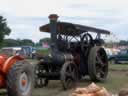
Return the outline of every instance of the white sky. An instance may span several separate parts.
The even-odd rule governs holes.
[[[48,23],[48,19],[47,16],[52,13],[56,13],[60,16],[59,20],[61,21],[65,21],[82,24],[84,25],[88,25],[105,29],[110,30],[114,35],[115,33],[116,37],[112,37],[109,39],[123,39],[128,40],[128,27],[127,29],[128,23],[128,18],[127,20],[128,14],[128,1],[126,0],[0,0],[0,15],[3,15],[6,19],[7,17],[8,24],[12,31],[9,37],[6,38],[12,38],[16,39],[19,38],[21,39],[26,38],[34,40],[32,41],[37,41],[41,38],[49,36],[49,35],[44,33],[40,33],[38,29],[42,24]]]

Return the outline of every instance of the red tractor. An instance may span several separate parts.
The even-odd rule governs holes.
[[[32,65],[28,63],[28,62],[24,60],[24,58],[18,55],[14,56],[8,57],[4,55],[0,55],[0,88],[6,88],[7,90],[7,92],[8,96],[31,96],[33,85],[33,70]]]

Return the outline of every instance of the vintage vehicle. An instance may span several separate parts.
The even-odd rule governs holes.
[[[8,57],[7,55],[2,55],[1,53],[0,58],[0,88],[7,88],[7,92],[8,96],[32,96],[32,92],[34,80],[33,77],[34,77],[33,75],[33,71],[34,73],[32,65],[27,62],[22,56],[16,55]]]
[[[30,46],[21,46],[22,50],[26,51],[25,52],[26,57],[29,58],[35,59],[34,58],[36,54],[36,49],[34,47]]]
[[[4,47],[0,50],[3,52],[0,52],[9,56],[12,56],[20,53],[22,49],[21,47]]]
[[[26,58],[30,58],[34,59],[36,56],[35,57],[36,53],[36,49],[34,47],[30,46],[16,46],[12,47],[3,47],[1,50],[3,51],[1,52],[9,56],[17,55],[17,54],[21,55]]]
[[[48,84],[49,80],[61,80],[64,89],[67,89],[72,87],[75,86],[76,82],[84,76],[89,75],[92,81],[103,81],[106,79],[108,71],[108,61],[107,56],[105,50],[100,46],[105,42],[100,38],[101,34],[110,34],[110,32],[106,30],[76,24],[74,24],[66,22],[58,22],[57,20],[58,16],[55,14],[53,14],[49,16],[50,22],[49,24],[44,25],[40,27],[40,31],[45,32],[47,32],[51,34],[51,50],[49,55],[44,57],[40,58],[39,63],[36,65],[35,70],[36,78],[35,82],[35,86],[36,86],[40,87],[45,86]],[[92,37],[91,32],[93,32],[97,34],[95,39]]]
[[[119,50],[121,51],[117,53],[118,54],[112,55],[108,58],[111,64],[124,64],[128,63],[128,49],[121,49],[123,50]]]

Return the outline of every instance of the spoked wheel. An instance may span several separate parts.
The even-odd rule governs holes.
[[[15,63],[9,71],[7,75],[7,84],[8,96],[32,96],[33,80],[34,82],[33,78],[34,80],[33,73],[33,69],[32,65],[27,62],[23,60],[21,61],[19,61]]]
[[[91,35],[88,33],[86,33],[82,36],[81,41],[81,48],[84,53],[85,50],[84,49],[93,43],[93,39]]]
[[[44,68],[44,66],[40,64],[36,64],[38,65],[35,65],[35,86],[34,84],[35,88],[41,88],[48,85],[48,79],[47,78],[43,78],[39,75],[45,74],[44,73],[48,71]]]
[[[105,50],[101,47],[93,47],[90,51],[88,59],[88,72],[91,79],[91,80],[96,81],[105,81],[108,73],[108,61],[107,56]]]
[[[64,90],[69,89],[76,86],[76,85],[78,78],[78,70],[76,66],[73,62],[66,62],[62,67],[61,72],[60,76],[61,74],[61,79]]]

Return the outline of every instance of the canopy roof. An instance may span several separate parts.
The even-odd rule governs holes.
[[[69,36],[75,35],[79,35],[85,32],[93,32],[99,34],[110,34],[110,32],[106,30],[102,29],[100,29],[92,27],[82,25],[69,23],[65,22],[57,22],[57,32],[58,34],[67,35],[71,35]],[[40,31],[45,32],[51,33],[50,32],[50,28],[49,24],[45,24],[47,25],[44,25],[40,27]]]

